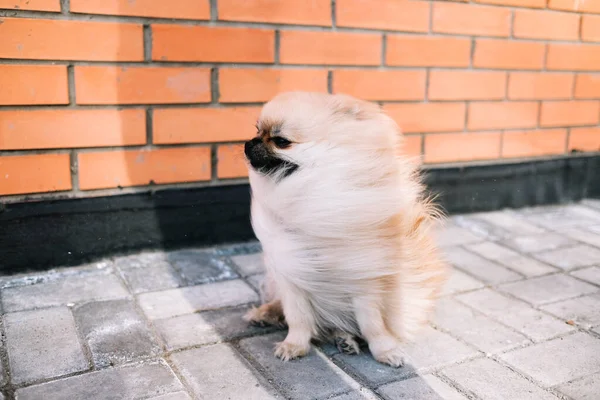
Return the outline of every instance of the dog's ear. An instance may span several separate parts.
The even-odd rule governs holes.
[[[351,117],[358,120],[366,120],[381,112],[379,105],[369,102],[342,95],[336,95],[333,100],[335,113]]]

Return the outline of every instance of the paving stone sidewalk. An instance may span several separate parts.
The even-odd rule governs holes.
[[[377,363],[366,353],[354,356],[339,354],[333,345],[316,345],[308,357],[284,364],[273,356],[273,347],[286,333],[275,329],[250,327],[240,318],[250,305],[259,301],[258,287],[261,276],[260,246],[255,243],[215,248],[146,253],[104,260],[90,265],[28,275],[0,277],[0,292],[2,305],[0,365],[0,399],[39,400],[141,399],[168,400],[211,399],[332,399],[343,400],[370,399],[533,399],[600,400],[600,201],[587,200],[577,204],[455,216],[442,229],[438,239],[454,268],[436,313],[418,343],[408,346],[409,364],[397,370]]]

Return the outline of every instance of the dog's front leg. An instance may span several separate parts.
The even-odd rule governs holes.
[[[286,322],[289,328],[288,333],[284,341],[277,344],[275,352],[275,355],[285,361],[304,356],[309,352],[311,339],[315,330],[315,321],[310,303],[302,293],[290,285],[286,285],[287,287],[281,288],[281,299]]]
[[[370,297],[361,297],[353,299],[353,304],[356,318],[362,335],[368,343],[371,352],[374,358],[378,361],[395,367],[399,367],[403,365],[405,360],[405,355],[400,340],[390,333],[386,325],[380,309],[381,303],[378,299]]]

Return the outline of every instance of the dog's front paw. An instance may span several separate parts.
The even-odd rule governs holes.
[[[401,367],[405,364],[406,358],[406,354],[403,349],[400,342],[388,339],[373,343],[368,343],[373,356],[377,361],[391,366],[396,368]]]
[[[275,356],[279,358],[284,361],[292,360],[306,355],[310,349],[310,344],[302,345],[295,343],[284,341],[276,344]]]
[[[397,368],[401,367],[405,364],[406,356],[404,352],[400,347],[397,347],[380,353],[374,356],[376,360],[380,362],[391,366]]]

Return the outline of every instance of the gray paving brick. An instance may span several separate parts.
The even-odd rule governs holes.
[[[160,251],[154,251],[152,252],[142,252],[127,256],[115,257],[113,262],[115,266],[121,270],[125,270],[141,268],[148,268],[163,265],[169,265],[167,255],[167,253]]]
[[[491,241],[477,243],[463,246],[468,250],[481,256],[487,259],[495,261],[501,259],[517,257],[521,255],[517,252],[499,244]]]
[[[58,380],[17,390],[16,394],[17,400],[63,400],[68,399],[121,400],[153,398],[170,393],[175,393],[183,391],[183,387],[176,376],[164,361],[130,365],[116,368],[111,368]]]
[[[143,293],[138,296],[138,301],[146,316],[151,319],[162,319],[195,312],[200,311],[240,305],[258,301],[258,295],[247,284],[240,280],[232,280],[227,281],[162,291]]]
[[[482,358],[458,365],[449,367],[443,370],[442,374],[456,383],[464,390],[477,396],[477,398],[484,400],[503,400],[508,399],[531,400],[557,400],[556,396],[542,389],[537,386],[508,368],[488,358]]]
[[[565,235],[578,241],[595,247],[600,248],[600,231],[594,231],[593,228],[588,227],[587,229],[583,228],[572,228],[561,230],[561,234]]]
[[[587,329],[595,326],[600,325],[600,293],[559,302],[541,307],[544,310],[565,320],[570,320]]]
[[[535,305],[545,304],[579,296],[595,292],[599,290],[597,287],[568,276],[560,274],[556,274],[537,278],[533,278],[523,281],[506,284],[499,287],[501,290]]]
[[[562,228],[576,226],[587,226],[594,222],[600,222],[600,213],[596,210],[581,205],[573,204],[574,205],[561,206],[539,207],[521,210],[521,214],[530,222],[543,227],[553,230],[558,230]]]
[[[492,242],[484,242],[478,244],[468,245],[464,247],[468,250],[490,260],[492,260],[510,269],[527,277],[542,275],[558,271],[557,269],[532,258],[524,256],[502,245]]]
[[[377,391],[387,400],[398,400],[402,399],[413,400],[465,400],[468,398],[435,376],[431,375],[425,375],[419,376],[403,381],[392,383],[381,387]]]
[[[600,371],[600,340],[582,332],[577,332],[571,335],[536,344],[526,348],[512,351],[498,356],[503,360],[547,387],[560,384]]]
[[[146,292],[163,290],[183,286],[183,280],[168,263],[164,262],[159,264],[140,268],[134,268],[122,269],[122,275],[125,280],[131,289],[132,293],[136,294]]]
[[[73,312],[82,337],[86,341],[91,352],[94,365],[99,368],[122,364],[144,357],[150,357],[158,355],[161,349],[150,330],[145,320],[136,309],[132,300],[112,300],[100,302],[90,302],[75,308]]]
[[[434,329],[430,327],[425,327],[419,335],[419,340],[411,345],[407,348],[407,354],[413,365],[418,369],[422,371],[441,367],[448,364],[462,361],[479,354],[477,351],[458,341],[447,334]]]
[[[470,243],[482,242],[485,238],[478,236],[466,229],[457,226],[447,222],[443,227],[438,228],[435,235],[437,244],[441,247],[446,247],[462,245]]]
[[[99,273],[101,274],[72,275],[58,280],[32,285],[15,287],[3,289],[2,294],[3,308],[5,312],[11,312],[44,307],[64,305],[95,300],[104,300],[122,298],[130,296],[118,277],[111,274]]]
[[[574,330],[573,326],[568,325],[563,322],[544,313],[534,309],[526,303],[508,297],[500,294],[490,289],[483,289],[478,291],[464,294],[457,296],[457,299],[473,308],[478,310],[508,326],[513,328],[534,340],[544,340]]]
[[[497,262],[516,272],[520,273],[526,277],[532,277],[544,275],[559,271],[556,268],[530,257],[524,256],[516,257],[496,260]]]
[[[305,357],[289,362],[284,362],[274,357],[274,344],[284,339],[285,333],[272,334],[240,340],[240,347],[246,352],[263,368],[266,375],[275,381],[277,386],[283,391],[286,397],[293,399],[324,399],[331,396],[351,391],[350,385],[326,361],[317,355],[314,349]]]
[[[182,391],[178,392],[170,393],[154,397],[148,398],[148,400],[192,400],[192,398],[185,392]]]
[[[52,378],[88,369],[89,365],[85,357],[78,339],[73,318],[67,307],[58,307],[49,309],[11,313],[5,315],[6,342],[11,372],[11,379],[14,384],[30,383],[38,380]]]
[[[580,203],[585,206],[595,209],[600,210],[600,200],[596,199],[583,199]]]
[[[202,399],[240,399],[257,400],[281,398],[259,373],[252,368],[247,361],[228,344],[220,344],[181,352],[171,355],[171,359],[196,396]]]
[[[570,270],[575,268],[600,264],[600,249],[585,245],[577,245],[557,250],[535,254],[534,257],[544,262],[564,270]]]
[[[7,377],[5,369],[2,362],[0,362],[0,386],[4,386],[7,382]],[[2,345],[3,348],[6,346]]]
[[[263,253],[254,254],[240,255],[231,257],[232,261],[238,266],[238,269],[243,276],[248,276],[253,275],[260,274],[265,272],[265,267],[263,259]]]
[[[549,233],[540,235],[518,236],[502,241],[501,243],[507,246],[523,253],[534,253],[556,249],[577,244],[577,242],[572,239],[557,233]]]
[[[18,275],[0,276],[0,287],[3,289],[42,284],[58,281],[72,277],[82,277],[90,275],[109,274],[115,272],[114,264],[111,260],[103,259],[98,261],[78,266],[74,266],[67,268],[54,269],[42,272],[38,272],[24,275]]]
[[[481,220],[491,224],[502,230],[500,235],[496,229],[496,236],[502,236],[507,238],[516,235],[514,234],[525,235],[533,235],[543,233],[546,231],[545,230],[528,222],[521,216],[508,210],[501,211],[471,214],[473,219]]]
[[[450,218],[455,225],[468,230],[474,233],[478,236],[486,240],[495,240],[506,236],[507,231],[484,220],[475,218],[471,215],[464,216],[460,215]]]
[[[0,387],[3,387],[8,381],[8,377],[5,369],[3,360],[1,358],[0,360]],[[3,354],[6,349],[5,336],[2,334],[0,334],[0,349]]]
[[[594,284],[600,286],[600,267],[591,267],[572,272],[571,275],[586,281]]]
[[[445,255],[446,259],[454,266],[467,272],[483,282],[494,284],[522,279],[520,275],[498,264],[483,258],[475,254],[460,248],[446,249]]]
[[[360,355],[335,354],[333,358],[344,369],[373,386],[378,386],[382,384],[409,378],[421,371],[427,371],[447,365],[455,362],[459,362],[479,354],[477,351],[463,344],[445,333],[427,327],[419,334],[420,339],[416,342],[406,346],[407,362],[403,368],[393,368],[382,364],[376,361],[366,348]]]
[[[165,343],[168,349],[172,350],[222,341],[227,341],[238,338],[272,331],[273,329],[256,327],[252,326],[242,318],[248,308],[241,309],[231,309],[210,311],[183,315],[167,319],[155,320],[154,325],[157,331]]]
[[[597,400],[600,393],[600,373],[598,373],[558,386],[556,389],[560,392],[567,395],[574,400]]]
[[[327,400],[363,400],[367,399],[364,394],[358,391],[351,391],[353,392],[346,393],[332,397],[331,397]]]
[[[507,350],[531,342],[526,337],[477,312],[453,299],[445,298],[438,302],[434,323],[445,330],[449,331],[452,335],[461,339],[471,344],[483,352],[490,353]]]
[[[467,274],[455,268],[452,268],[450,275],[446,283],[443,288],[442,295],[446,295],[459,293],[484,287],[484,284]]]
[[[189,285],[193,285],[237,278],[238,276],[227,261],[227,257],[221,257],[210,251],[192,250],[180,250],[167,253],[167,259],[182,276]]]
[[[333,341],[315,341],[314,343],[316,347],[317,347],[325,354],[330,357],[336,354],[340,353],[335,344]]]
[[[253,275],[247,278],[249,284],[256,290],[260,292],[262,283],[266,275],[262,274],[256,274],[258,275]]]
[[[337,352],[333,357],[335,361],[341,368],[362,381],[373,387],[394,381],[403,380],[416,375],[417,371],[413,365],[412,360],[409,360],[402,368],[394,368],[380,363],[375,360],[367,348],[364,348],[360,354],[356,355],[349,355]]]

